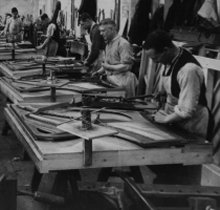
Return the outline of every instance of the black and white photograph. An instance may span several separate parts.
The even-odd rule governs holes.
[[[0,0],[0,210],[220,210],[220,0]]]

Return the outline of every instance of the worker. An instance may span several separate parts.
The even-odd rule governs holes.
[[[99,25],[95,23],[95,22],[90,16],[88,13],[82,13],[80,17],[80,24],[83,30],[86,30],[89,34],[90,35],[91,47],[89,54],[84,63],[87,66],[91,67],[91,71],[94,72],[101,68],[101,64],[102,64],[104,58],[104,54],[105,44],[104,40],[100,33],[99,29]]]
[[[65,48],[60,41],[60,30],[57,23],[57,19],[59,12],[61,9],[61,4],[59,0],[56,5],[56,9],[55,10],[52,18],[47,28],[47,33],[45,41],[39,46],[36,48],[39,50],[46,48],[45,55],[48,56],[56,56],[58,55],[66,57],[66,50]]]
[[[161,83],[159,92],[157,95],[159,99],[161,95],[166,95],[166,102],[164,108],[157,112],[154,117],[155,122],[163,124],[173,124],[178,125],[182,128],[201,137],[206,138],[208,125],[209,114],[205,94],[205,85],[203,72],[201,66],[191,53],[184,49],[175,45],[167,32],[158,30],[149,34],[143,46],[146,51],[146,53],[154,62],[164,64],[165,66],[161,75]]]
[[[46,34],[48,25],[49,25],[50,21],[49,17],[48,16],[45,12],[44,15],[43,13],[40,17],[41,21],[41,29],[43,32],[43,34]]]
[[[8,38],[8,40],[13,41],[20,41],[22,40],[23,32],[23,25],[22,21],[19,16],[18,13],[18,9],[15,7],[13,7],[11,11],[12,15],[12,17],[8,19],[7,23],[6,21],[6,26],[5,26],[3,34],[5,34]]]
[[[135,96],[136,89],[138,81],[135,75],[131,71],[133,63],[133,55],[131,46],[129,42],[118,34],[116,25],[114,21],[110,19],[105,19],[101,21],[99,29],[101,34],[106,42],[105,54],[105,58],[101,68],[96,72],[99,74],[105,72],[107,76],[107,80],[111,83],[121,87],[125,88],[126,93],[126,97],[131,97]]]

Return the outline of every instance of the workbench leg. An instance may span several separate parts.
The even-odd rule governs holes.
[[[76,195],[77,194],[79,190],[78,189],[77,180],[81,180],[81,179],[80,175],[79,170],[71,170],[67,172],[68,174],[68,179],[71,189],[73,195]]]
[[[97,181],[102,182],[107,182],[109,177],[111,176],[112,171],[112,167],[107,167],[109,168],[101,168],[101,172],[100,170]]]
[[[69,185],[67,184],[70,184],[70,187],[73,195],[77,194],[78,192],[78,190],[77,181],[81,179],[80,175],[79,170],[64,170],[66,171],[61,171],[57,172],[57,173],[53,187],[52,193],[66,197],[69,192],[68,193]]]
[[[2,131],[2,136],[7,136],[8,134],[9,129],[10,131],[10,127],[6,120],[4,120]]]
[[[132,167],[128,167],[130,168],[130,172],[128,172],[129,176],[134,178],[135,182],[140,183],[144,183],[144,180],[140,170],[140,167],[138,166],[130,166]],[[97,181],[103,182],[107,182],[109,177],[113,176],[117,176],[116,174],[112,172],[112,168],[111,167],[109,168],[102,168],[98,176],[98,180]]]
[[[2,136],[7,136],[8,134],[9,129],[10,131],[10,127],[7,121],[4,119],[2,131],[1,135],[2,133]],[[7,97],[5,102],[4,100],[4,106],[5,108],[7,103],[8,105],[8,103],[10,104],[13,102],[8,98]]]
[[[130,169],[130,174],[128,175],[132,176],[137,183],[144,183],[144,180],[139,166],[131,166]]]
[[[31,188],[32,192],[34,192],[38,190],[41,180],[43,175],[39,173],[36,167],[34,167],[34,172],[31,183]]]
[[[57,172],[57,173],[53,187],[52,192],[53,194],[61,196],[68,200],[68,198],[74,199],[77,203],[79,200],[79,192],[78,188],[77,181],[81,179],[80,175],[79,170],[64,170],[66,171],[61,171]],[[65,208],[54,205],[50,205],[50,210],[62,210]],[[69,190],[70,188],[71,192]]]
[[[25,149],[23,149],[23,155],[22,160],[25,161],[30,161],[31,159],[29,155]]]

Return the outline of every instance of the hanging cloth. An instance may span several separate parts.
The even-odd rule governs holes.
[[[218,22],[218,17],[217,10],[216,5],[217,7],[216,0],[205,0],[205,1],[202,6],[198,12],[198,16],[199,15],[204,18],[211,20],[211,19],[217,22]]]
[[[88,13],[95,22],[96,22],[97,16],[97,0],[82,0],[79,10],[79,14],[86,13]]]
[[[137,4],[136,3],[135,11],[134,15],[131,21],[130,29],[129,30],[128,35],[132,44],[134,43],[138,45],[141,45],[142,43],[146,38],[149,31],[149,26],[150,22],[149,18],[149,14],[151,10],[151,6],[152,2],[148,0],[149,1],[143,0],[139,0]]]

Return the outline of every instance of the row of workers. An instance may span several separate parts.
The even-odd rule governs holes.
[[[205,95],[205,86],[202,68],[198,61],[186,50],[180,47],[174,45],[168,33],[161,31],[154,31],[148,35],[143,46],[148,56],[155,62],[162,63],[165,67],[162,74],[160,91],[157,95],[156,99],[160,98],[160,95],[166,95],[166,104],[164,109],[157,112],[154,116],[155,122],[169,125],[178,124],[183,128],[191,132],[206,138],[207,134],[209,117]],[[119,35],[114,21],[110,19],[104,19],[97,25],[88,14],[82,14],[80,18],[81,27],[87,30],[90,35],[91,43],[92,43],[90,53],[83,63],[92,69],[92,75],[102,74],[106,74],[108,81],[118,86],[126,88],[126,97],[130,97],[135,96],[138,81],[134,73],[131,72],[133,63],[133,57],[132,48],[130,44],[126,39]],[[47,37],[43,44],[37,47],[37,49],[47,48],[47,56],[56,56],[59,49],[59,28],[56,22],[59,10],[61,9],[61,3],[58,2],[53,16],[47,28]]]

